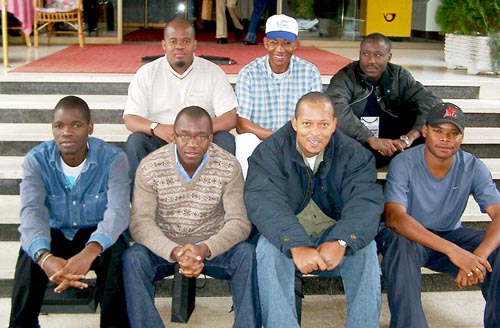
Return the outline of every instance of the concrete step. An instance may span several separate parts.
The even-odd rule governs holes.
[[[133,75],[101,74],[78,74],[78,76],[67,74],[12,74],[0,78],[0,94],[58,94],[119,95],[126,95],[128,90],[129,83]],[[491,89],[500,86],[500,81],[488,79],[478,81],[476,80],[430,80],[420,79],[419,81],[441,98],[456,99],[498,99],[498,95],[494,98],[490,98],[491,96],[495,97]],[[237,79],[237,74],[228,75],[228,81],[234,86]],[[325,88],[328,86],[331,76],[323,76],[322,79]]]
[[[127,95],[129,82],[103,82],[99,81],[93,82],[52,82],[48,81],[43,83],[30,81],[31,82],[20,82],[0,81],[0,93],[5,94],[59,94],[63,95],[68,94],[110,95]],[[480,95],[480,86],[468,85],[470,86],[428,86],[428,89],[436,94],[440,98],[469,99],[479,99]],[[325,90],[328,86],[328,81],[324,86]],[[236,80],[232,84],[234,88]]]
[[[6,94],[0,94],[0,113],[7,109],[29,109],[52,110],[57,102],[63,97],[61,94],[22,94],[18,95]],[[112,109],[123,109],[128,95],[96,95],[78,94],[78,96],[85,100],[91,109],[95,110]],[[482,102],[478,102],[479,105]]]
[[[52,116],[52,111],[56,103],[61,99],[61,95],[37,95],[25,94],[23,95],[0,95],[0,123],[46,123],[51,122]],[[457,104],[465,111],[466,125],[469,127],[500,127],[500,100],[458,99],[447,99],[443,100]],[[123,124],[122,116],[127,96],[125,95],[78,95],[86,100],[92,111],[92,118],[94,123]]]
[[[463,291],[459,293],[451,292],[422,292],[422,302],[430,328],[483,328],[482,319],[485,304],[480,291]],[[157,297],[155,303],[166,326],[173,328],[211,328],[232,327],[234,315],[230,310],[232,303],[231,297],[196,297],[196,307],[190,319],[188,324],[170,322],[171,304],[171,298]],[[339,328],[344,327],[347,315],[344,295],[309,295],[304,298],[302,313],[302,328]],[[97,313],[81,314],[56,314],[40,315],[40,322],[43,328],[60,328],[63,322],[65,328],[94,328],[99,327],[99,309]],[[0,298],[0,326],[7,326],[10,307],[10,298]],[[387,296],[382,294],[382,307],[380,321],[380,327],[385,328],[389,326],[390,315],[387,303]]]
[[[52,111],[57,102],[63,97],[60,95],[0,95],[0,123],[47,123],[52,121]],[[78,95],[88,103],[92,111],[92,119],[93,123],[123,124],[122,115],[127,96],[125,95]]]
[[[128,90],[129,83],[133,75],[103,74],[80,74],[76,75],[72,74],[12,74],[0,78],[0,94],[30,94],[41,95],[45,94],[64,95],[74,94],[115,95],[126,95]]]
[[[40,142],[51,139],[53,138],[52,133],[51,124],[47,123],[32,123],[28,124],[20,123],[0,123],[0,141],[33,141]],[[93,135],[106,141],[111,142],[124,142],[130,133],[126,128],[124,124],[94,124],[94,131]]]

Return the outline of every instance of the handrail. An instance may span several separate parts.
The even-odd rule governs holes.
[[[4,58],[3,59],[4,67],[8,67],[9,65],[8,50],[8,31],[7,13],[6,0],[2,0],[2,42],[3,54]]]

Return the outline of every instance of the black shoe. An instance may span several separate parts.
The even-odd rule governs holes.
[[[243,32],[243,30],[239,29],[235,29],[234,36],[235,40],[241,40]]]
[[[228,39],[226,38],[220,38],[218,39],[217,40],[217,44],[226,44],[228,43]]]
[[[253,42],[245,40],[243,43],[245,45],[258,45],[258,44],[257,42]]]

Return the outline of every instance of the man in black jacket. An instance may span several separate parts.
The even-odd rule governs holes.
[[[299,327],[295,308],[294,275],[296,269],[305,274],[312,273],[328,277],[339,276],[343,279],[348,307],[347,327],[379,327],[380,299],[380,285],[379,268],[374,241],[383,207],[383,199],[380,185],[376,183],[375,163],[372,155],[357,142],[336,130],[337,120],[329,97],[319,92],[311,92],[300,98],[296,106],[295,115],[288,123],[260,144],[249,159],[249,167],[244,196],[249,217],[261,234],[257,246],[257,271],[264,328]]]
[[[339,122],[339,129],[349,136],[363,144],[372,151],[376,159],[377,168],[386,166],[395,154],[414,145],[422,143],[421,130],[426,114],[436,103],[441,103],[440,99],[415,80],[409,71],[398,65],[389,63],[392,57],[390,40],[382,34],[374,33],[365,37],[360,46],[359,60],[347,65],[332,78],[326,92],[332,100]]]

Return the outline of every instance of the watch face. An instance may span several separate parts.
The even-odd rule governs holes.
[[[152,124],[151,122],[150,129],[153,130],[160,124],[157,122],[153,122]]]

